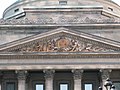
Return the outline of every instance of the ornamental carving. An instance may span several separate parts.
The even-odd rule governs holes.
[[[112,51],[114,50],[103,48],[105,47],[101,47],[97,45],[90,43],[89,43],[75,39],[73,39],[66,37],[62,36],[64,37],[60,37],[53,39],[40,42],[42,41],[40,41],[35,43],[31,45],[28,45],[18,49],[12,51],[19,52],[103,52]]]
[[[105,80],[108,78],[110,78],[110,76],[111,70],[100,70],[102,79],[106,79]]]
[[[84,70],[72,70],[74,80],[82,79],[82,77]]]
[[[17,77],[17,78],[21,80],[25,80],[27,76],[27,71],[16,71]]]
[[[95,23],[100,24],[112,24],[110,23],[116,24],[120,24],[120,18],[101,18],[103,17],[95,18],[85,17],[85,18],[81,16],[69,17],[62,16],[57,18],[59,19],[57,19],[54,17],[53,16],[51,17],[47,16],[49,17],[45,16],[47,17],[39,17],[33,20],[27,18],[23,19],[9,19],[11,20],[7,19],[9,20],[0,19],[0,25],[19,25],[17,24],[22,25],[32,25],[30,24],[35,25],[48,25],[46,24],[50,25],[48,24],[53,25],[61,25],[61,26],[65,24],[97,24]]]
[[[47,79],[52,79],[54,76],[55,70],[45,70],[43,71],[45,74],[44,78],[45,77]]]

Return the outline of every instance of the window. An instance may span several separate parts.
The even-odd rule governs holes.
[[[59,1],[59,4],[62,5],[66,5],[67,3],[67,1]]]
[[[32,82],[32,87],[33,89],[31,90],[45,90],[45,86],[44,81],[38,80],[40,81],[36,81],[36,80]]]
[[[36,82],[35,86],[35,90],[44,90],[44,85],[39,83],[37,84]]]
[[[18,12],[20,10],[18,8],[14,10],[14,12]]]
[[[7,82],[6,85],[6,90],[15,90],[15,83],[13,82]]]
[[[116,90],[120,90],[120,82],[114,82],[114,83]]]
[[[107,8],[111,11],[113,11],[113,8],[109,7]]]
[[[64,84],[60,83],[60,90],[68,90],[68,84]]]
[[[87,90],[93,90],[93,85],[91,84],[84,84],[84,89]]]

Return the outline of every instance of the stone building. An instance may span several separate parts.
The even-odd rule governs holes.
[[[2,20],[0,18],[0,90],[97,90],[99,86],[103,86],[103,90],[106,90],[104,86],[105,81],[107,78],[111,79],[116,87],[116,90],[120,90],[120,29],[120,6],[110,0],[19,0],[10,6],[4,11]]]

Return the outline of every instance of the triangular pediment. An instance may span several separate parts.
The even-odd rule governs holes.
[[[118,42],[117,42],[103,38],[99,37],[90,34],[82,33],[84,32],[75,31],[64,28],[60,28],[48,32],[36,35],[21,39],[22,40],[19,40],[5,44],[0,46],[0,52],[21,52],[19,53],[26,52],[27,54],[27,52],[31,53],[29,52],[102,52],[119,51],[120,49],[120,43]]]

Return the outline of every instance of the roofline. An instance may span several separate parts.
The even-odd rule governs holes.
[[[115,4],[120,7],[120,5],[111,0],[105,0],[103,1],[107,1]]]
[[[23,2],[28,3],[30,2],[26,0],[22,0],[24,1],[17,1],[5,9],[3,13],[3,18],[6,12],[7,10],[8,12],[11,8],[15,8],[16,6],[24,4]],[[116,3],[110,0],[104,0],[104,1],[112,3],[118,6],[119,6],[120,9],[120,6]],[[31,2],[35,2],[33,1],[31,0]]]

